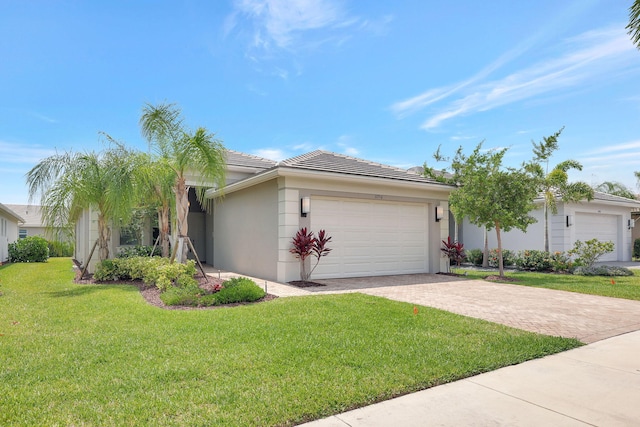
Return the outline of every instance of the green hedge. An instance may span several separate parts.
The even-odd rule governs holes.
[[[44,238],[37,236],[29,236],[8,245],[9,262],[46,262],[49,257],[49,248],[48,243]]]

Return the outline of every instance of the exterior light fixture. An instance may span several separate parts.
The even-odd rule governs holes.
[[[435,218],[436,222],[438,222],[442,220],[444,216],[444,208],[441,206],[436,206],[435,209]]]
[[[301,198],[300,203],[300,207],[301,217],[307,217],[307,214],[311,213],[310,212],[310,197],[306,196]]]
[[[629,219],[628,222],[628,229],[630,230],[634,228],[635,226],[635,220],[633,219]]]
[[[574,223],[573,215],[566,215],[566,227],[571,227]]]

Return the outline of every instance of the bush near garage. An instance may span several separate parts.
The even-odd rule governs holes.
[[[20,239],[15,242],[8,245],[9,262],[46,262],[49,257],[49,250],[48,243],[44,238],[37,236],[31,236]]]

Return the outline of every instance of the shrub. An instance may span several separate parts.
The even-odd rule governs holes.
[[[300,260],[300,266],[301,270],[300,275],[302,281],[308,281],[311,275],[319,263],[321,258],[328,255],[331,249],[326,246],[331,239],[331,237],[326,234],[325,230],[319,230],[317,239],[313,232],[309,230],[307,233],[307,227],[302,227],[296,234],[292,241],[293,247],[289,250],[294,256]],[[305,260],[312,255],[316,258],[316,262],[309,272],[307,272]]]
[[[469,250],[466,250],[466,260],[477,266],[481,266],[483,261],[483,251],[480,249],[473,249]]]
[[[510,266],[514,265],[515,261],[515,254],[513,251],[506,249],[502,249],[503,258],[503,262],[504,266]],[[489,266],[495,268],[499,266],[499,258],[497,249],[491,249],[489,252],[489,258],[488,262]]]
[[[9,262],[46,262],[49,256],[49,250],[48,243],[44,238],[37,236],[29,236],[8,245]]]
[[[516,267],[521,270],[534,271],[541,271],[546,272],[551,271],[558,272],[571,271],[573,264],[568,256],[562,252],[556,252],[552,254],[545,251],[537,250],[526,250],[524,251],[520,251],[515,261]]]
[[[74,244],[70,242],[48,241],[49,257],[72,257],[74,253]]]
[[[562,252],[556,252],[551,256],[552,262],[552,271],[557,272],[571,272],[573,269],[573,263],[570,258],[566,253]]]
[[[455,263],[459,267],[461,263],[466,257],[463,244],[458,242],[453,241],[449,235],[446,242],[443,239],[441,250],[445,256],[449,259],[450,263],[451,264]]]
[[[260,299],[265,296],[265,291],[248,278],[239,277],[231,279],[225,282],[222,289],[218,293],[213,294],[218,304],[227,304],[241,302],[252,302]]]
[[[199,302],[201,298],[205,293],[205,291],[199,287],[195,280],[191,284],[183,286],[169,286],[160,296],[161,300],[167,305],[183,305],[194,306],[201,305]]]
[[[117,266],[113,259],[108,259],[100,262],[96,267],[93,277],[95,280],[102,281],[108,281],[117,280],[119,277]]]
[[[119,248],[117,256],[119,258],[144,257],[161,256],[161,248],[157,247],[156,246],[155,251],[153,246],[138,245],[134,246],[124,246]]]
[[[184,287],[172,286],[169,287],[159,296],[166,305],[211,306],[222,305],[226,304],[257,301],[265,296],[264,290],[255,284],[252,280],[242,277],[238,277],[227,280],[223,284],[220,291],[213,293],[208,293],[199,287],[197,283],[185,285]]]
[[[521,270],[536,271],[550,271],[552,268],[552,261],[551,254],[545,251],[537,250],[526,250],[519,252],[515,262],[516,267]]]
[[[640,258],[640,238],[636,239],[635,238],[633,249],[633,257],[638,258]]]
[[[189,260],[186,264],[172,263],[166,258],[155,257],[151,258],[145,257],[133,257],[129,258],[118,258],[105,260],[99,263],[94,274],[95,279],[101,281],[126,280],[137,280],[141,279],[147,284],[154,285],[158,287],[161,291],[165,291],[169,287],[175,285],[180,287],[195,282],[194,276],[196,272],[195,265],[195,261]]]
[[[610,241],[606,242],[601,242],[597,239],[592,239],[584,242],[584,243],[579,240],[576,241],[573,248],[569,251],[569,255],[578,257],[575,259],[576,264],[586,267],[591,267],[597,260],[601,256],[606,253],[614,251],[614,243]]]
[[[577,267],[574,271],[574,274],[578,275],[591,276],[631,276],[634,274],[630,269],[624,267],[603,265],[601,266],[593,266],[589,267],[581,266]]]

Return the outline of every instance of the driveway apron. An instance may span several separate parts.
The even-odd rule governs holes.
[[[640,330],[640,301],[635,301],[538,288],[473,280],[456,279],[449,276],[428,274],[346,279],[317,280],[325,286],[312,289],[321,293],[358,292],[404,302],[432,307],[525,330],[548,335],[576,338],[585,343],[590,343],[632,331]]]

